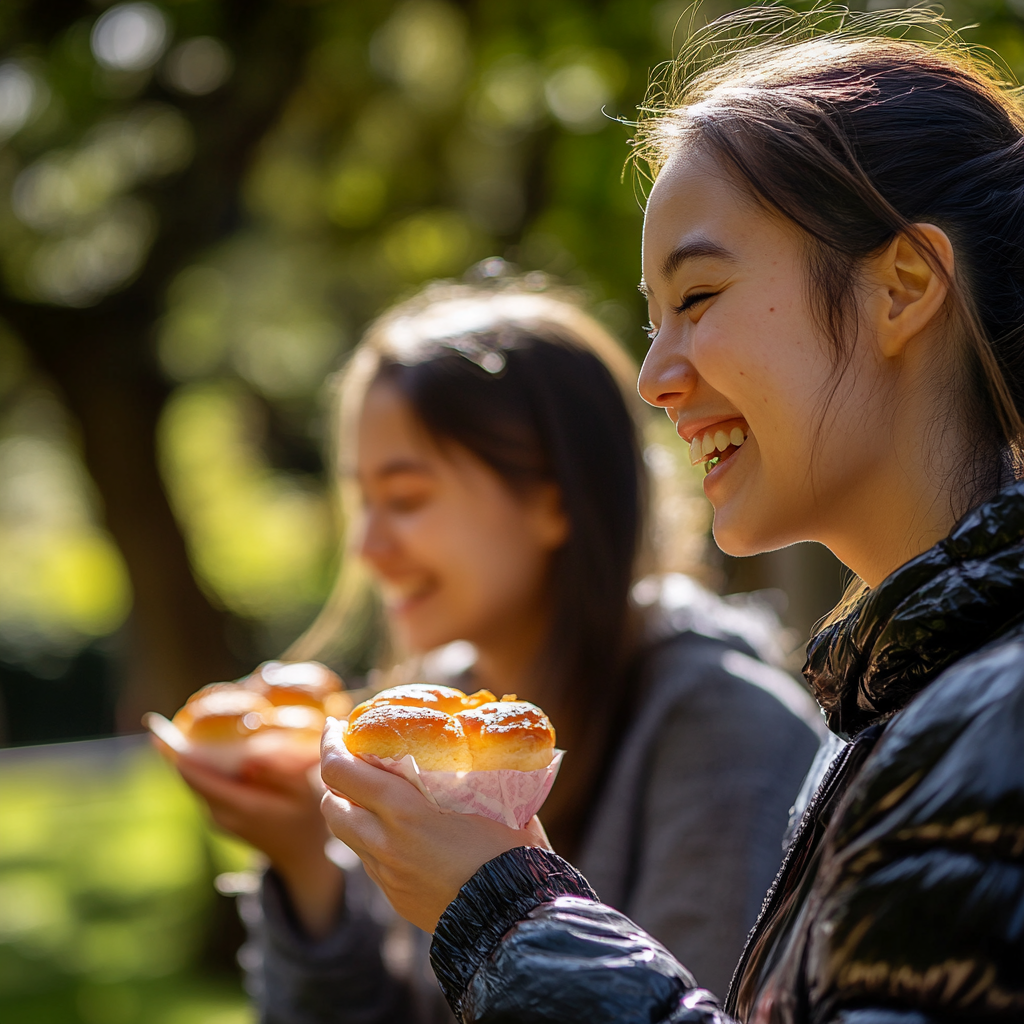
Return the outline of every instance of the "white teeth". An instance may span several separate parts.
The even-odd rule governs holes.
[[[708,456],[724,452],[731,446],[739,447],[746,441],[746,435],[741,427],[735,426],[729,431],[718,429],[713,433],[709,431],[701,437],[695,436],[689,444],[689,453],[691,465],[696,465],[705,461]]]

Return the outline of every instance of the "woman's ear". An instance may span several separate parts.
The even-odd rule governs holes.
[[[528,498],[535,536],[542,548],[553,552],[562,546],[568,538],[570,531],[570,522],[563,506],[561,489],[555,483],[547,482],[538,485],[532,489]]]
[[[880,253],[870,261],[868,277],[869,284],[868,315],[875,333],[880,353],[884,358],[896,358],[902,355],[908,343],[926,329],[940,311],[947,296],[954,271],[954,255],[952,245],[947,234],[935,225],[923,223],[913,225],[913,234],[901,233]]]

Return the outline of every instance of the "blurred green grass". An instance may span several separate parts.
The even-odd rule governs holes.
[[[212,886],[216,874],[253,867],[253,855],[246,847],[212,831],[185,786],[140,737],[0,750],[0,1020],[9,1024],[248,1024],[255,1019],[230,960],[234,949],[221,950],[226,906]]]

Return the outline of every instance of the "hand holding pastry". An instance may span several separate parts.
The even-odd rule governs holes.
[[[380,760],[376,763],[406,778],[443,809],[490,817],[512,827],[522,827],[539,810],[553,783],[563,754],[555,749],[555,732],[542,709],[509,695],[497,702],[488,690],[468,696],[449,687],[397,686],[352,709],[343,742],[351,753]]]
[[[329,834],[320,811],[320,789],[311,785],[307,766],[303,764],[282,765],[281,758],[255,755],[244,762],[237,777],[229,777],[203,761],[183,754],[176,761],[183,780],[207,803],[212,818],[219,826],[241,838],[263,852],[286,885],[297,913],[309,933],[314,936],[326,933],[333,921],[343,890],[343,873],[325,856],[324,849]]]
[[[144,722],[164,743],[163,749],[191,755],[228,774],[237,774],[247,759],[276,757],[283,769],[298,761],[308,768],[318,760],[320,739],[327,716],[341,717],[351,709],[351,699],[341,689],[341,679],[327,668],[314,662],[289,664],[269,661],[239,683],[213,683],[194,693],[170,722],[155,714],[145,715]]]
[[[362,760],[347,749],[341,729],[331,729],[325,734],[321,772],[329,791],[322,800],[322,811],[332,832],[359,855],[370,877],[380,886],[396,911],[416,926],[432,933],[439,918],[461,887],[483,864],[508,850],[521,846],[550,846],[536,817],[518,830],[484,816],[443,811],[406,780]]]
[[[352,705],[336,674],[316,663],[287,664],[268,662],[239,683],[215,683],[196,691],[170,722],[154,714],[144,720],[157,737],[158,745],[175,763],[185,782],[207,802],[214,822],[263,851],[286,885],[298,916],[311,936],[325,933],[333,922],[342,893],[343,873],[325,856],[324,847],[329,834],[319,809],[321,787],[309,774],[319,757],[320,740],[327,714],[344,716]]]

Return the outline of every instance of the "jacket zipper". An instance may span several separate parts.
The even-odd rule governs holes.
[[[770,928],[779,905],[789,893],[791,878],[796,862],[804,863],[804,847],[813,842],[813,828],[817,823],[820,809],[829,803],[845,777],[854,753],[867,745],[873,746],[883,727],[879,725],[864,730],[837,756],[829,767],[804,813],[774,883],[748,936],[742,954],[732,977],[725,1002],[726,1012],[735,1013],[735,1000],[739,987],[757,943]]]

